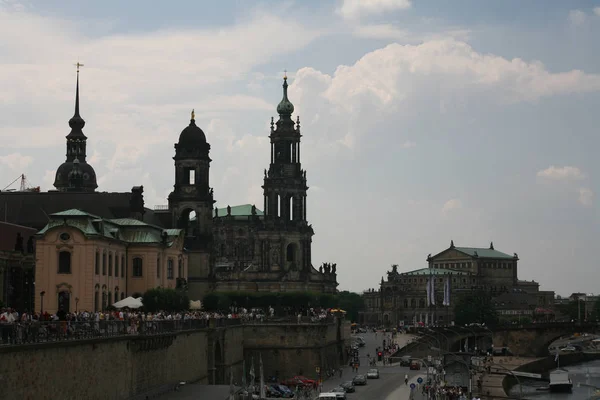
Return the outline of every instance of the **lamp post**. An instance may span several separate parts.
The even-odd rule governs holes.
[[[43,303],[44,299],[45,291],[41,291],[40,293],[41,303],[40,314],[40,318],[42,317],[43,313]]]
[[[446,335],[441,332],[437,331],[434,331],[430,329],[427,330],[433,334],[433,333],[438,334],[444,337],[444,338],[446,342],[446,347],[445,351],[448,352],[450,351],[449,346],[449,339]],[[441,346],[440,347],[441,349]]]
[[[79,299],[77,296],[75,299],[75,305],[76,305],[75,310],[76,314],[78,311],[78,305]]]

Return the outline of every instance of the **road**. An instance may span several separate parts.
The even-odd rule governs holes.
[[[410,371],[408,367],[401,367],[397,364],[389,366],[384,366],[379,361],[377,367],[380,373],[380,379],[376,379],[368,380],[367,386],[360,386],[356,387],[356,393],[350,393],[347,395],[348,399],[357,400],[408,400],[410,397],[410,387],[404,384],[404,379],[405,374],[409,374],[409,384],[413,383],[417,384],[416,380],[420,376],[425,379],[423,371]],[[353,373],[350,366],[345,366],[341,378],[337,375],[327,380],[323,383],[322,391],[329,391],[343,382],[351,380],[356,374],[365,374],[371,368],[368,364],[367,353],[372,357],[376,355],[376,347],[381,347],[384,338],[383,333],[365,333],[360,335],[365,339],[366,345],[359,349],[360,365],[358,373]],[[401,347],[413,336],[407,335],[397,335],[395,340]],[[415,397],[416,400],[422,399],[420,392]],[[389,333],[385,338],[389,341]]]

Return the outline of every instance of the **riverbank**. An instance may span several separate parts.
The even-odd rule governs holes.
[[[518,380],[507,371],[534,373],[547,377],[549,372],[558,367],[554,356],[550,356],[542,358],[516,357],[506,356],[508,357],[494,357],[492,362],[498,366],[491,365],[490,373],[476,374],[475,382],[481,378],[482,384],[481,389],[479,393],[481,397],[490,400],[513,398],[507,394],[513,386],[518,384]],[[564,367],[589,361],[600,359],[600,353],[583,352],[560,354],[560,366]]]

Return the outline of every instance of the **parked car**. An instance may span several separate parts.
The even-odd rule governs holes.
[[[420,362],[415,360],[412,360],[410,363],[410,367],[409,365],[410,370],[420,370],[421,368]]]
[[[410,366],[411,356],[409,355],[405,355],[407,356],[402,356],[400,359],[400,366],[404,366],[406,367]]]
[[[356,375],[353,379],[352,381],[355,386],[362,385],[367,385],[367,379],[365,375]]]
[[[298,387],[302,387],[301,388],[306,386],[304,382],[297,377],[293,377],[285,380],[281,382],[281,386],[282,385],[286,386],[292,390],[294,390]]]
[[[367,379],[379,379],[379,370],[375,368],[373,369],[368,370],[367,375]]]
[[[280,393],[282,398],[293,398],[295,395],[293,391],[288,387],[284,385],[271,385],[271,388],[279,392]]]
[[[342,387],[346,393],[354,393],[356,390],[354,385],[352,381],[348,381],[341,384],[340,387]]]
[[[315,380],[308,378],[304,376],[295,376],[294,378],[299,380],[302,381],[305,386],[309,386],[315,388],[319,387],[318,386],[318,382]]]
[[[271,386],[267,385],[265,385],[265,393],[268,398],[281,398],[284,396],[280,392]]]

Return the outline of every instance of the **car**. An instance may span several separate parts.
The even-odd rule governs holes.
[[[295,377],[293,378],[287,379],[281,382],[281,386],[282,385],[286,386],[292,390],[294,390],[298,387],[302,388],[306,386],[306,384],[301,380],[297,378],[299,377]]]
[[[295,376],[294,378],[299,380],[306,386],[312,387],[314,388],[318,387],[318,382],[315,380],[308,378],[304,376]]]
[[[265,393],[268,398],[279,398],[283,397],[282,393],[277,390],[274,388],[268,385],[265,385]]]
[[[279,392],[280,393],[282,398],[293,398],[295,395],[293,391],[288,387],[283,385],[272,385],[271,388]]]
[[[335,394],[336,397],[334,398],[339,399],[345,400],[347,399],[345,390],[341,387],[337,387],[333,389],[329,392]]]
[[[346,393],[353,393],[357,390],[356,389],[352,381],[348,381],[341,384],[340,383],[340,387],[342,387]]]
[[[379,370],[375,368],[373,369],[369,369],[366,375],[367,377],[367,379],[379,379]]]
[[[574,352],[578,350],[573,346],[566,346],[568,347],[564,347],[560,349],[561,351],[566,352]]]
[[[412,370],[419,370],[421,369],[421,365],[419,361],[412,360],[410,363],[409,369]]]
[[[356,375],[353,379],[352,381],[355,386],[361,385],[367,385],[367,379],[365,375]]]

